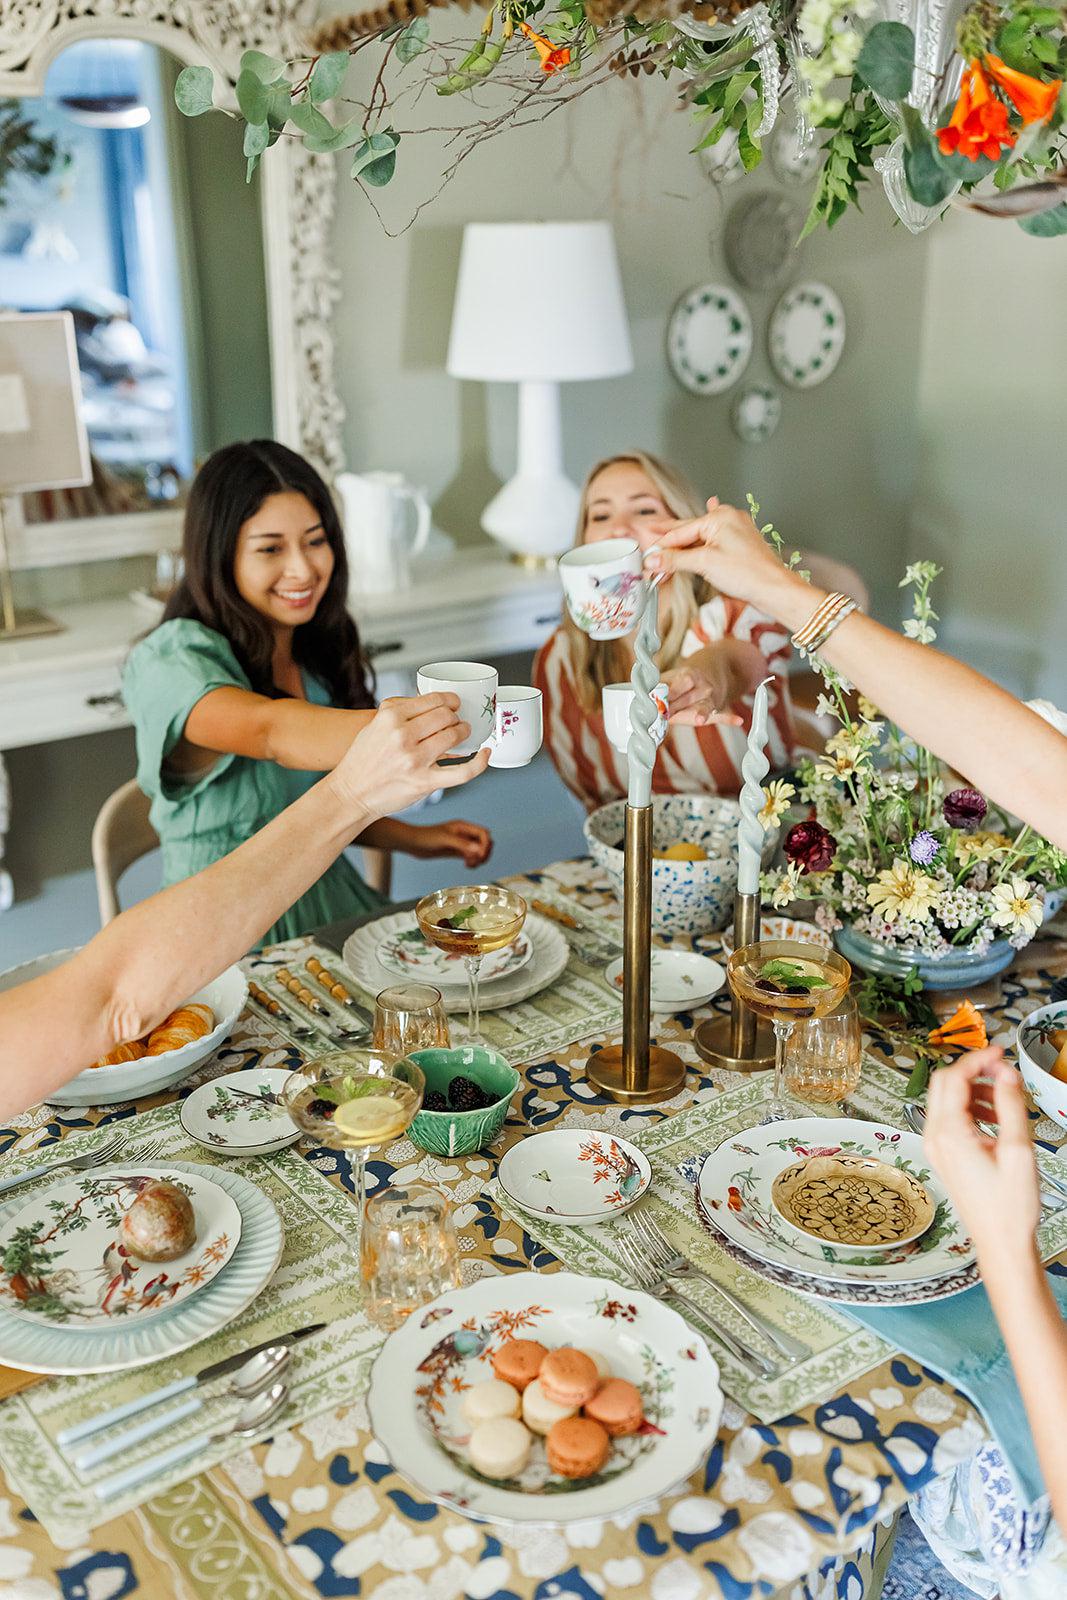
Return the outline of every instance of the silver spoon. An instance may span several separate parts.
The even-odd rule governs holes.
[[[178,1406],[165,1411],[157,1411],[155,1416],[73,1457],[74,1465],[81,1472],[87,1471],[153,1436],[202,1408],[203,1400],[198,1394],[194,1394]],[[247,1401],[284,1374],[293,1358],[290,1346],[278,1344],[260,1350],[241,1366],[215,1398],[235,1397]]]
[[[144,1482],[195,1456],[211,1446],[235,1435],[253,1435],[268,1427],[282,1412],[288,1402],[289,1390],[285,1381],[278,1381],[249,1400],[231,1423],[215,1432],[204,1432],[148,1459],[100,1481],[92,1487],[98,1499],[107,1502],[137,1487]]]

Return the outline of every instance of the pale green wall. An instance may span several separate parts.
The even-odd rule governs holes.
[[[1067,707],[1067,568],[1064,535],[1067,476],[1064,435],[1067,418],[1067,238],[1033,239],[1012,223],[956,213],[931,231],[919,389],[920,457],[918,486],[910,522],[909,555],[937,559],[945,568],[937,603],[945,646],[1023,695],[1043,695]]]

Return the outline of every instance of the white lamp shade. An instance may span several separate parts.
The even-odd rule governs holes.
[[[452,376],[483,381],[554,382],[607,378],[632,371],[633,357],[611,224],[599,221],[503,224],[470,224],[465,228],[446,369]]]

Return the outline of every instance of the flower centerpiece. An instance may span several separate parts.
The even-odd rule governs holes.
[[[787,866],[763,876],[763,893],[778,910],[797,900],[816,901],[815,917],[850,961],[874,973],[902,977],[915,968],[928,989],[951,989],[982,981],[1004,968],[1041,928],[1047,888],[1067,881],[1067,857],[1025,825],[1020,828],[973,789],[951,782],[932,753],[913,743],[862,696],[853,715],[848,686],[830,667],[813,657],[827,687],[817,706],[839,724],[820,757],[802,762],[798,769],[799,798],[809,815],[788,830],[784,843]],[[901,584],[912,592],[912,615],[904,624],[904,632],[925,645],[934,642],[936,619],[929,593],[940,569],[927,561],[910,565]],[[764,815],[778,817],[794,797],[780,781],[767,796]]]

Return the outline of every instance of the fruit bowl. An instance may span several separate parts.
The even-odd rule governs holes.
[[[1031,1097],[1044,1113],[1062,1126],[1067,1123],[1067,1082],[1052,1074],[1059,1051],[1058,1043],[1050,1036],[1067,1028],[1067,1006],[1062,1001],[1036,1008],[1019,1024],[1016,1034],[1017,1053],[1024,1082]]]
[[[652,927],[658,934],[697,934],[722,930],[731,918],[738,871],[737,834],[740,812],[739,801],[717,796],[681,795],[655,795],[652,799],[653,851],[661,851],[681,843],[701,846],[707,858],[699,861],[652,859]],[[624,857],[622,846],[627,802],[619,799],[597,809],[585,820],[584,831],[591,857],[606,872],[617,900],[623,901]],[[765,834],[762,858],[767,867],[776,849],[779,829],[772,828]]]
[[[471,1154],[484,1148],[496,1138],[504,1123],[510,1101],[520,1083],[520,1074],[497,1052],[484,1047],[463,1046],[451,1048],[435,1048],[412,1052],[411,1057],[423,1072],[426,1082],[424,1101],[409,1130],[409,1136],[416,1145],[431,1153],[448,1156]],[[453,1089],[454,1081],[463,1078],[492,1099],[488,1104],[465,1110],[452,1105],[446,1110],[427,1109],[426,1100],[435,1095],[462,1102],[464,1097]]]

